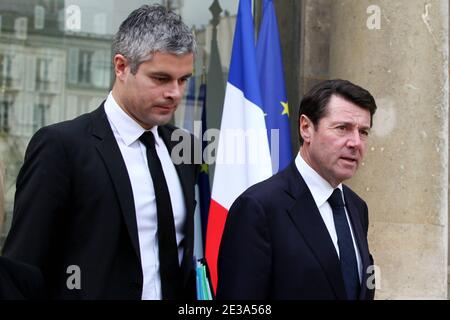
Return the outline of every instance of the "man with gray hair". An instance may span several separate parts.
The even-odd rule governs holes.
[[[194,189],[198,169],[194,162],[175,164],[170,155],[176,141],[171,141],[171,135],[176,128],[168,124],[182,97],[188,78],[192,75],[196,43],[192,33],[179,16],[159,5],[145,5],[132,12],[119,28],[112,45],[115,81],[111,92],[98,109],[75,119],[42,128],[32,138],[26,152],[24,164],[18,176],[12,226],[4,247],[4,255],[40,268],[45,279],[49,297],[59,299],[195,299],[195,271],[193,263]]]

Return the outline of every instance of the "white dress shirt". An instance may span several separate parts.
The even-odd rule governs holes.
[[[126,166],[132,189],[136,214],[141,262],[143,274],[143,284],[142,299],[162,300],[161,283],[159,268],[159,256],[157,232],[157,211],[155,194],[151,175],[148,166],[146,148],[139,138],[146,130],[121,109],[110,92],[105,103],[105,111]],[[183,250],[180,244],[184,237],[183,231],[186,218],[186,211],[183,192],[179,178],[169,153],[155,126],[149,130],[155,135],[155,147],[161,162],[170,194],[175,226],[179,257],[179,262],[181,262]]]
[[[335,189],[313,169],[308,165],[299,153],[295,160],[296,167],[302,176],[310,191],[313,197],[317,207],[329,233],[337,253],[339,257],[339,251],[337,235],[335,227],[332,209],[327,200]],[[356,244],[353,230],[346,207],[345,209],[346,216],[351,232],[351,234],[356,255],[360,281],[362,276],[362,266],[361,259],[358,248]],[[342,184],[340,184],[336,187],[339,188],[343,194]],[[343,197],[344,205],[346,200]]]

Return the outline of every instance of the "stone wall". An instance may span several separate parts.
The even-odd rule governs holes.
[[[4,207],[5,209],[4,200],[4,193],[5,195],[4,188],[4,172],[5,174],[3,162],[0,160],[0,238],[3,233],[3,228],[5,216],[5,212]]]

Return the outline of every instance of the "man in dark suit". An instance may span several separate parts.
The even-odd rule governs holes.
[[[192,137],[168,124],[181,99],[188,79],[192,73],[196,43],[192,33],[179,16],[158,5],[142,7],[132,12],[119,28],[112,45],[114,69],[116,77],[112,91],[98,109],[75,119],[42,128],[31,139],[25,157],[25,162],[18,176],[12,226],[4,247],[4,255],[39,267],[43,273],[50,298],[65,299],[195,299],[195,273],[193,262],[193,241],[194,187],[198,168],[193,162],[181,164],[177,156],[186,158],[186,154],[170,154],[180,138],[173,140],[171,135],[181,136],[186,144],[176,150],[191,153]]]
[[[0,257],[0,300],[34,300],[43,299],[45,295],[44,279],[39,269],[33,266],[4,257]]]
[[[376,107],[374,99],[368,91],[347,81],[341,80],[331,80],[317,84],[302,100],[299,111],[300,151],[295,160],[284,170],[264,181],[251,187],[238,197],[229,211],[219,253],[217,298],[222,299],[373,299],[374,291],[372,269],[373,261],[370,254],[367,241],[368,221],[368,209],[366,203],[341,182],[353,176],[362,160]]]

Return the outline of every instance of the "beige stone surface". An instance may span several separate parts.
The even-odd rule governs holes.
[[[381,222],[376,222],[370,225],[369,237],[372,245],[371,250],[375,260],[375,264],[380,267],[381,272],[377,275],[380,287],[376,292],[377,299],[442,299],[446,297],[447,291],[447,285],[443,280],[443,274],[447,274],[447,266],[442,263],[442,253],[446,248],[446,242],[441,240],[445,235],[441,226],[424,224]]]
[[[4,207],[5,209],[4,202],[4,167],[2,162],[0,159],[0,236],[2,233],[5,216],[5,212]]]
[[[301,79],[302,77],[300,92],[305,93],[313,86],[317,83],[328,78],[329,66],[330,40],[330,33],[331,21],[330,17],[331,11],[330,9],[332,0],[305,0],[303,8],[303,43],[302,58]]]
[[[371,223],[369,242],[382,273],[383,289],[378,292],[377,298],[388,299],[414,298],[421,299],[447,298],[448,196],[448,1],[398,0],[381,0],[376,2],[381,11],[381,29],[369,30],[366,23],[370,15],[366,10],[373,2],[365,0],[332,1],[331,13],[329,78],[345,78],[370,90],[375,97],[379,108],[377,112],[370,142],[365,160],[359,172],[349,183],[369,204]]]

